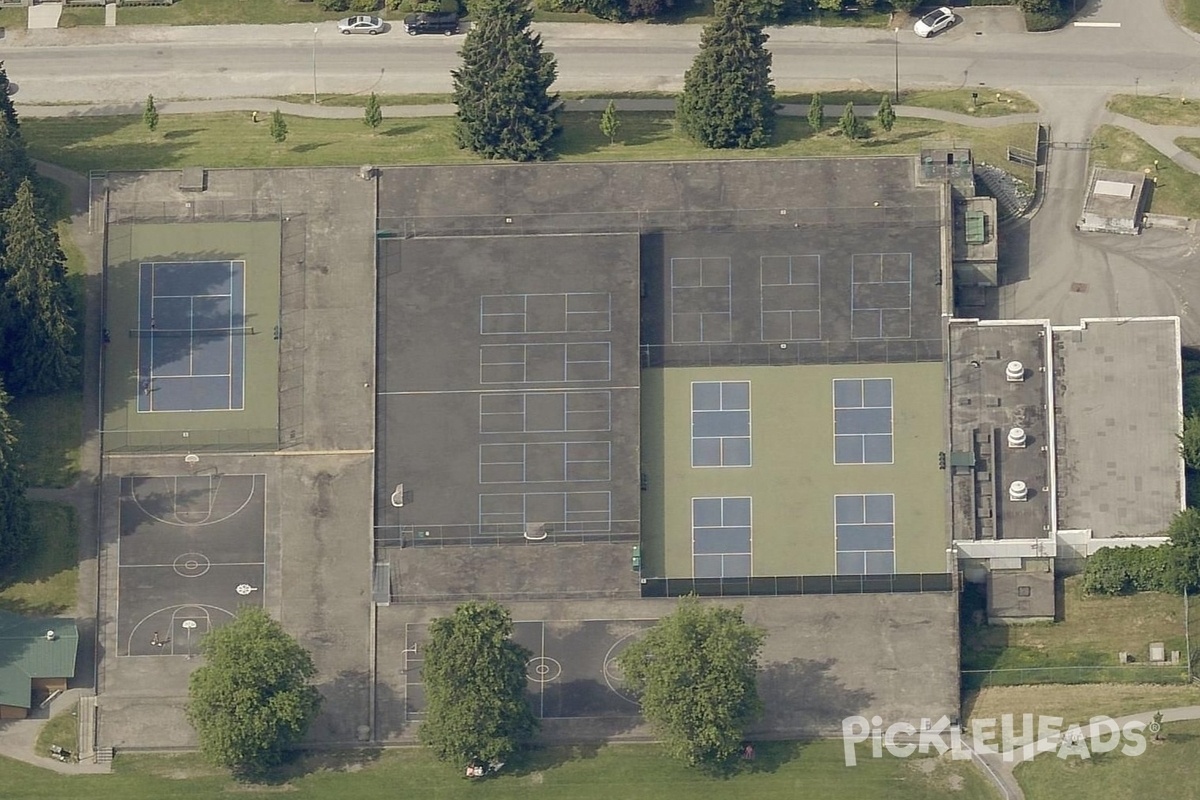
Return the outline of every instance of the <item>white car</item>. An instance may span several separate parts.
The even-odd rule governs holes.
[[[385,25],[384,20],[373,16],[362,15],[354,16],[343,19],[338,22],[338,29],[341,34],[363,33],[375,35],[384,31]]]
[[[923,38],[929,37],[951,26],[955,21],[955,13],[948,7],[941,7],[924,15],[915,23],[914,30],[917,35]]]

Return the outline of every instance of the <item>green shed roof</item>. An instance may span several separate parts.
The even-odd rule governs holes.
[[[69,618],[47,618],[27,617],[0,611],[0,704],[29,708],[31,704],[31,680],[35,678],[70,678],[74,676],[78,642],[78,630],[74,620]]]

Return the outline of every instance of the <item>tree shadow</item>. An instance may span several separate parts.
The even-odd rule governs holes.
[[[383,753],[382,749],[377,747],[366,747],[362,748],[333,748],[326,750],[305,749],[289,751],[283,763],[262,774],[250,774],[238,777],[239,782],[269,786],[280,786],[301,778],[318,773],[346,773],[355,772],[378,761]]]
[[[419,130],[418,126],[412,125],[392,125],[386,128],[380,128],[376,134],[389,137],[396,137],[401,136],[415,132]]]
[[[312,143],[301,144],[290,148],[291,152],[298,153],[307,153],[329,145],[331,143],[325,142],[314,142]]]
[[[874,699],[874,694],[865,690],[849,688],[830,672],[836,663],[834,659],[810,660],[797,658],[787,662],[777,662],[766,667],[759,675],[759,691],[765,710],[763,717],[752,726],[748,739],[754,731],[803,739],[816,738],[841,729],[842,719],[862,713]]]
[[[167,140],[181,139],[185,139],[197,134],[204,132],[199,129],[186,129],[184,130],[168,131],[163,134],[163,138]]]

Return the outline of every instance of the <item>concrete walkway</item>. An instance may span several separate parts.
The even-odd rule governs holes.
[[[1001,753],[975,754],[976,761],[1000,789],[1003,800],[1024,800],[1024,795],[1014,775],[1015,768],[1020,764],[1041,754],[1056,752],[1061,742],[1061,735],[1036,741],[1033,746],[1014,751],[1008,761]],[[1139,722],[1149,725],[1155,714],[1161,711],[1165,723],[1200,719],[1200,705],[1164,709],[1158,709],[1120,717],[1113,720],[1120,728],[1131,722]],[[1079,725],[1081,733],[1089,740],[1093,733],[1108,735],[1108,731],[1096,725]],[[1170,734],[1169,727],[1165,732],[1169,740]],[[1151,735],[1147,730],[1145,734],[1148,740]]]
[[[73,761],[64,763],[35,753],[35,744],[42,727],[50,717],[67,710],[89,692],[84,690],[72,689],[55,698],[47,710],[38,710],[39,717],[20,720],[11,720],[0,723],[0,755],[63,774],[103,774],[111,771],[111,763],[99,764]]]
[[[56,29],[63,9],[63,3],[43,2],[28,6],[27,12],[27,29],[31,30],[38,29]]]

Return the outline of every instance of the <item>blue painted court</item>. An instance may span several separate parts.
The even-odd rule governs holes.
[[[245,324],[245,261],[200,261],[196,262],[143,262],[139,264],[138,327],[129,333],[138,339],[138,412],[160,412],[236,410],[244,409],[245,365],[245,337],[255,332]]]

